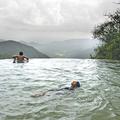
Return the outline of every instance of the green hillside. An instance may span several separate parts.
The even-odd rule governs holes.
[[[10,40],[8,41],[6,41],[0,42],[0,59],[5,59],[10,58],[14,55],[18,54],[19,51],[23,51],[25,55],[31,58],[48,58],[48,56],[40,52],[34,48],[30,46],[23,44],[22,43]]]

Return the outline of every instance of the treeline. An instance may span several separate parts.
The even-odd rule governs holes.
[[[120,9],[118,9],[113,13],[111,15],[111,13],[105,16],[108,18],[107,21],[106,20],[103,24],[96,26],[93,32],[93,35],[95,39],[97,39],[101,40],[103,44],[97,48],[95,50],[95,55],[90,57],[93,57],[91,58],[102,59],[116,59],[120,60]]]

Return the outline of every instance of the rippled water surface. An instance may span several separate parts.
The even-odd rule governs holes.
[[[29,63],[23,64],[13,64],[11,60],[0,60],[0,120],[120,120],[120,61],[96,60],[90,60],[68,59],[31,59]],[[70,82],[74,79],[79,80],[81,84],[81,87],[73,91],[64,90],[58,91],[50,91],[43,96],[37,97],[35,98],[30,96],[36,93],[43,92],[47,90],[61,88],[66,86],[70,86]]]

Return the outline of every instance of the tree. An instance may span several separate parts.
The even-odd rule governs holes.
[[[111,13],[107,15],[106,15],[108,19],[107,21],[100,25],[96,26],[93,32],[94,39],[95,38],[96,38],[103,41],[103,44],[96,49],[95,50],[95,54],[94,58],[103,59],[120,59],[120,9],[116,10],[112,15]]]
[[[105,42],[109,42],[110,41],[115,37],[117,33],[120,33],[120,9],[118,9],[114,14],[110,14],[106,15],[108,17],[108,21],[104,22],[103,24],[99,25],[96,27],[95,28],[93,32],[94,39],[95,38],[96,38]]]

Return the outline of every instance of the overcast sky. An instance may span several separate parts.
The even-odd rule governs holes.
[[[119,7],[120,7],[119,5],[112,3],[114,2],[112,1],[117,2],[120,0],[0,0],[0,39],[4,39],[25,40],[61,40],[65,39],[82,38],[91,38],[91,32],[95,26],[96,25],[103,22],[105,20],[104,15],[106,13],[110,13],[108,12],[113,11]]]

